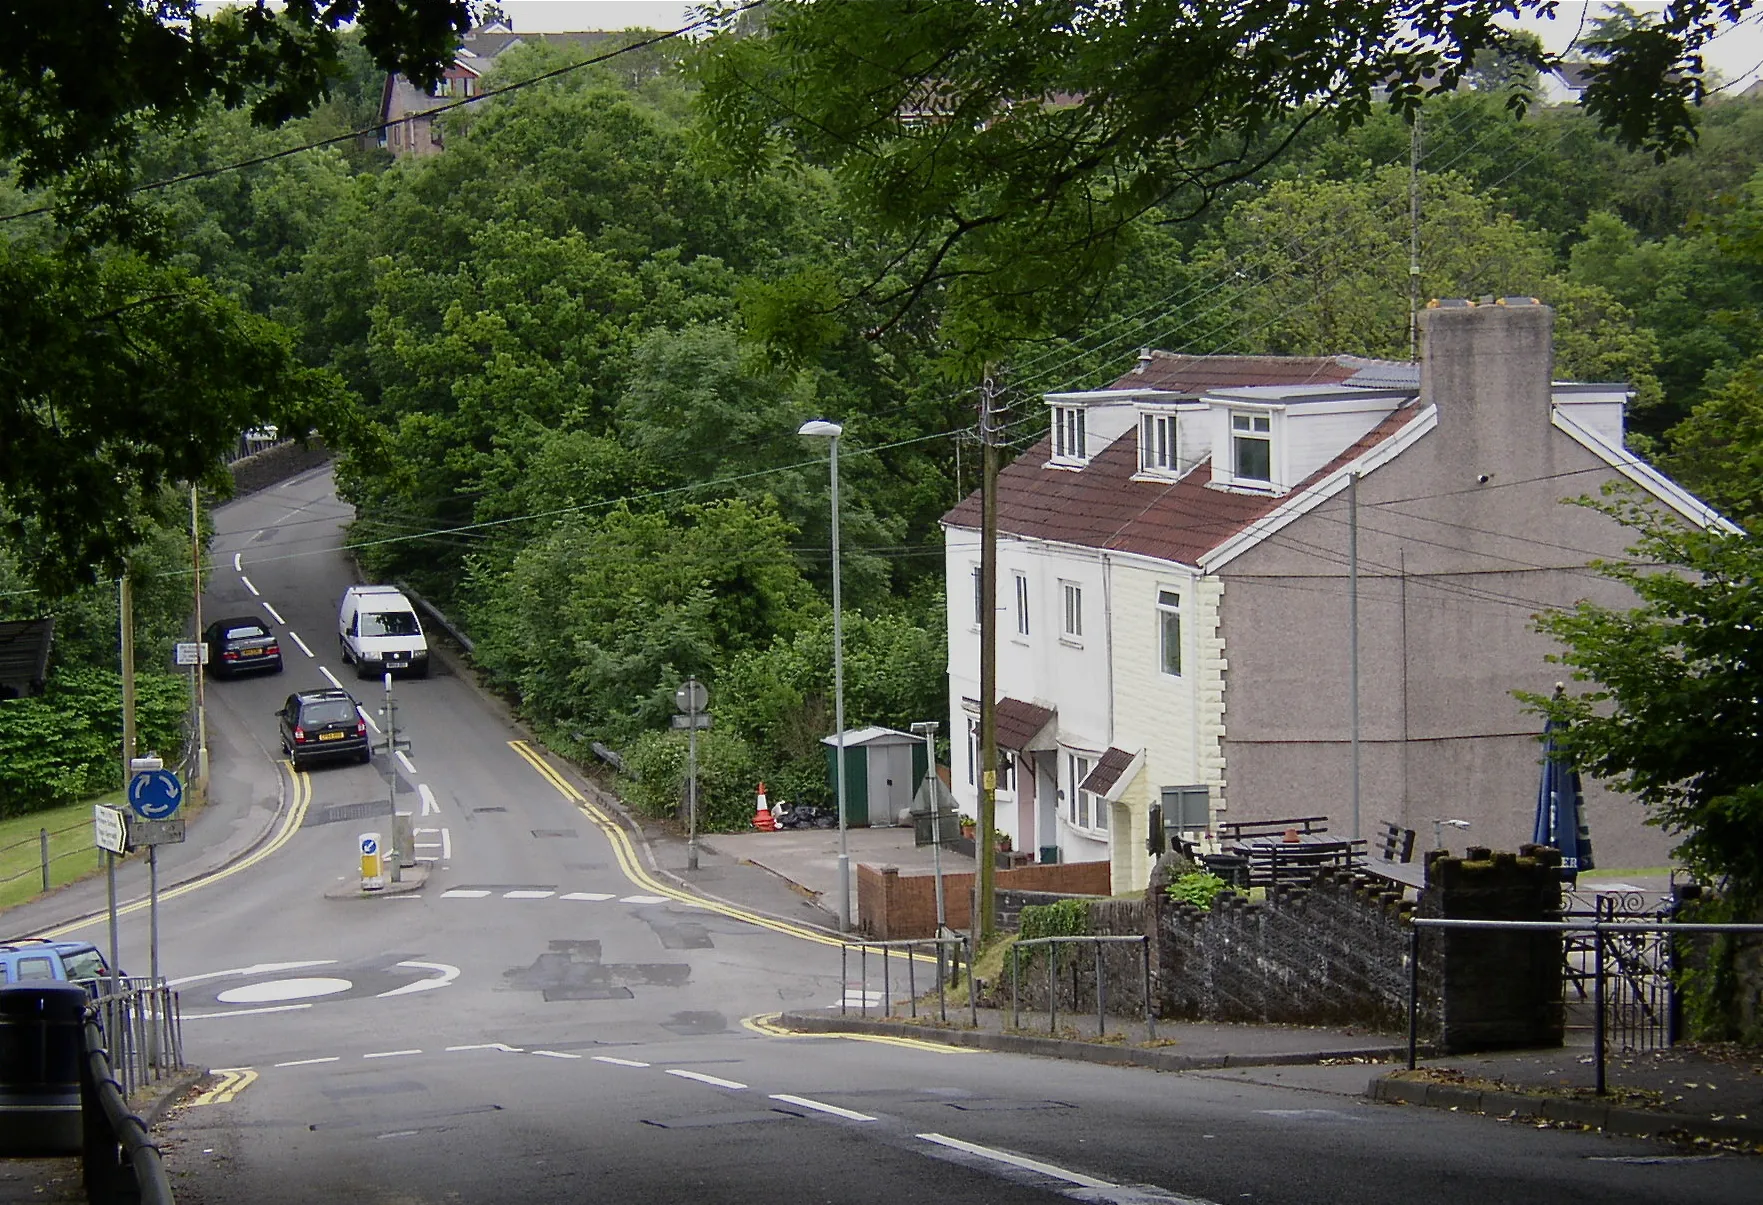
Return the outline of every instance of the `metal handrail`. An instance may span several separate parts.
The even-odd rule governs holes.
[[[128,1092],[117,1082],[94,1007],[88,1011],[84,1032],[86,1048],[85,1076],[100,1108],[96,1111],[88,1110],[86,1125],[89,1130],[95,1120],[94,1111],[102,1114],[111,1134],[108,1157],[104,1157],[104,1146],[92,1132],[86,1135],[85,1176],[89,1197],[133,1197],[146,1205],[175,1205],[172,1188],[159,1151],[141,1118],[128,1111]],[[113,1182],[120,1170],[114,1164],[114,1151],[119,1144],[133,1174],[133,1186]],[[111,1193],[104,1190],[104,1181],[110,1181]]]
[[[1142,953],[1142,985],[1148,1040],[1155,1040],[1155,1002],[1151,992],[1150,943],[1147,935],[1066,935],[1016,939],[1012,946],[1012,1006],[1013,1028],[1021,1028],[1019,999],[1021,950],[1028,947],[1047,946],[1053,951],[1048,964],[1049,1034],[1056,1033],[1058,947],[1063,944],[1094,944],[1098,1027],[1098,1038],[1106,1034],[1106,999],[1101,954],[1103,944],[1140,944]]]
[[[1407,1068],[1416,1068],[1418,1037],[1419,957],[1420,934],[1423,929],[1592,933],[1594,940],[1594,1041],[1595,1093],[1600,1096],[1606,1094],[1605,935],[1612,933],[1747,933],[1763,935],[1763,923],[1644,922],[1628,921],[1529,921],[1410,917]]]
[[[846,940],[841,943],[841,1016],[846,1015],[848,1002],[848,955],[853,946],[859,950],[862,999],[859,1014],[866,1018],[868,1009],[867,966],[868,951],[873,947],[882,951],[883,1017],[891,1013],[892,1003],[890,969],[890,954],[897,949],[905,951],[908,974],[910,1016],[917,1018],[916,964],[920,961],[935,961],[940,1021],[947,1022],[947,986],[958,982],[962,955],[966,954],[968,970],[971,1023],[977,1028],[977,995],[973,974],[973,958],[970,939],[962,936],[884,940]],[[936,949],[934,959],[916,952],[926,946]],[[945,952],[953,953],[952,966],[945,975]]]

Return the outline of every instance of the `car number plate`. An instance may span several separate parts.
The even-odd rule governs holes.
[[[326,732],[319,734],[319,741],[330,741],[343,739],[347,734],[343,732]]]
[[[254,657],[263,655],[265,650],[258,648],[247,648],[240,650],[240,655],[244,657]]]

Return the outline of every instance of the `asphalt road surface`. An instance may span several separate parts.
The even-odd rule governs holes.
[[[263,614],[282,637],[286,672],[207,687],[216,789],[286,817],[273,840],[229,874],[168,895],[161,906],[161,969],[182,991],[186,1059],[216,1069],[215,1087],[172,1115],[162,1142],[180,1202],[297,1202],[890,1202],[1342,1202],[1754,1203],[1763,1196],[1763,1164],[1744,1158],[1703,1158],[1662,1146],[1225,1080],[980,1053],[910,1042],[777,1036],[760,1019],[783,1008],[835,1007],[844,991],[837,948],[812,931],[689,900],[644,874],[636,850],[493,704],[437,663],[430,679],[395,684],[398,725],[409,749],[296,774],[281,758],[273,713],[290,690],[341,683],[383,731],[383,690],[356,679],[336,654],[335,607],[352,574],[339,548],[346,511],[318,473],[221,508],[205,615]],[[359,834],[388,831],[393,797],[413,815],[429,876],[420,891],[371,899],[339,898],[357,878]],[[147,918],[139,909],[124,918],[125,961],[139,965]]]

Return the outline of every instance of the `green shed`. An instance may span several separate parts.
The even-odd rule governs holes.
[[[913,734],[876,726],[847,731],[844,735],[846,766],[846,822],[848,826],[890,826],[900,823],[910,810],[916,789],[925,775],[928,762],[924,740]],[[836,799],[837,785],[836,770],[838,736],[823,737],[829,785]]]

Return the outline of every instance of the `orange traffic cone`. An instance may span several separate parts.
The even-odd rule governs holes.
[[[767,804],[765,785],[762,781],[758,784],[756,810],[752,822],[755,829],[762,831],[775,831],[776,827],[772,814]]]

